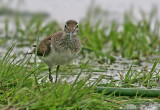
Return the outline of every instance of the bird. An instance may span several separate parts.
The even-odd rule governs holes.
[[[69,20],[65,22],[64,30],[57,32],[56,32],[42,40],[39,44],[38,46],[34,45],[32,46],[34,47],[32,51],[29,53],[27,54],[37,54],[37,55],[41,60],[42,61],[48,65],[49,77],[50,82],[53,82],[53,78],[51,74],[52,74],[51,71],[55,65],[56,67],[57,65],[56,71],[56,75],[55,82],[57,82],[58,74],[58,73],[60,66],[65,64],[68,63],[73,60],[76,55],[80,52],[81,48],[81,42],[78,36],[79,31],[78,22],[74,20]]]

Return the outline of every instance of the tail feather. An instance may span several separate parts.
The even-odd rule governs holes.
[[[32,47],[36,47],[36,45],[32,45]]]
[[[37,45],[33,45],[34,48],[33,49],[31,52],[27,52],[26,54],[35,54],[36,46]]]

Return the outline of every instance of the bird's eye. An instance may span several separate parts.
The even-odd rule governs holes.
[[[78,28],[78,25],[75,27]]]
[[[67,25],[66,24],[65,27],[68,31],[69,29]]]

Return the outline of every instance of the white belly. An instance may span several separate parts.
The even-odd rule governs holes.
[[[42,56],[38,57],[43,61],[49,66],[51,67],[55,65],[63,65],[67,63],[73,59],[73,58],[77,55],[70,52],[65,53],[61,54],[63,53],[60,54],[53,51],[52,52],[52,53],[45,57],[40,57]]]

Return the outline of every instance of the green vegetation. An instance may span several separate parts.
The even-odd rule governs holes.
[[[147,18],[143,13],[143,20],[136,20],[129,14],[124,14],[124,21],[121,25],[115,21],[110,24],[110,26],[101,26],[102,22],[100,21],[93,25],[88,15],[85,23],[80,22],[80,37],[83,47],[79,56],[77,59],[79,59],[78,64],[69,64],[61,68],[59,78],[57,83],[50,83],[48,80],[47,66],[43,62],[38,62],[36,56],[24,55],[29,50],[23,51],[17,51],[17,49],[26,47],[31,48],[31,45],[38,43],[37,39],[41,39],[61,29],[58,23],[55,21],[45,22],[45,15],[38,14],[32,15],[27,19],[23,16],[12,16],[15,28],[10,30],[9,25],[11,21],[9,18],[5,19],[5,25],[3,29],[0,29],[0,44],[3,49],[8,50],[5,54],[0,54],[0,109],[50,109],[68,109],[66,110],[75,109],[90,109],[94,110],[119,109],[134,109],[139,109],[141,105],[155,104],[160,103],[160,99],[156,97],[154,98],[147,98],[139,96],[135,96],[131,97],[127,96],[115,96],[114,91],[112,94],[106,95],[106,91],[97,94],[94,89],[98,86],[109,87],[140,88],[142,87],[150,89],[159,87],[160,71],[156,69],[159,64],[159,58],[154,59],[151,70],[147,70],[147,66],[140,70],[132,69],[135,64],[140,65],[141,57],[146,57],[159,54],[160,46],[159,33],[160,25],[159,21],[153,19],[156,14],[154,9]],[[107,64],[109,60],[113,63],[116,61],[115,55],[130,59],[135,58],[140,60],[132,62],[131,66],[124,71],[117,72],[118,74],[118,79],[115,79],[114,76],[109,76],[106,71],[109,70],[104,62],[107,57]],[[12,47],[8,46],[10,40],[13,40],[12,45]],[[98,78],[93,78],[95,74],[99,74]],[[152,21],[155,25],[151,29]],[[105,75],[100,75],[100,72],[105,73]],[[19,58],[20,54],[24,57]],[[53,68],[53,74],[56,72]],[[118,29],[122,26],[122,30]],[[13,44],[15,40],[17,44]],[[130,104],[133,107],[129,107]],[[110,79],[106,77],[111,77]]]
[[[27,58],[25,55],[23,59],[17,60],[16,56],[11,60],[10,54],[13,50],[13,46],[0,61],[0,71],[1,69],[0,76],[0,108],[3,109],[81,109],[79,108],[88,109],[100,109],[105,110],[106,108],[111,109],[118,109],[121,107],[126,108],[126,105],[130,104],[134,104],[139,105],[140,102],[145,104],[149,103],[160,102],[160,100],[156,98],[149,99],[135,96],[131,98],[126,96],[120,96],[118,97],[114,96],[114,93],[110,95],[104,95],[106,91],[102,93],[94,93],[94,89],[101,80],[104,79],[103,76],[94,81],[89,81],[92,75],[89,71],[91,70],[88,70],[91,65],[88,64],[88,61],[79,65],[81,69],[73,83],[69,83],[68,80],[63,81],[68,74],[61,75],[57,83],[51,83],[47,81],[48,74],[42,77],[40,74],[43,70],[42,66],[30,66],[35,64],[29,64],[31,57]],[[135,77],[133,77],[130,69],[122,81],[119,80],[119,83],[122,83],[122,86],[119,85],[118,87],[132,87],[131,84],[138,83],[151,87],[158,86],[155,84],[156,76],[153,77],[151,73],[154,71],[156,64],[157,66],[157,61],[156,61],[151,72],[147,74],[142,73],[134,73],[137,74]],[[106,87],[116,87],[116,83],[113,79]],[[85,78],[81,78],[83,71],[88,71],[88,73]],[[142,75],[140,79],[136,79],[137,75]],[[147,82],[144,81],[147,80]]]
[[[99,21],[94,25],[92,25],[90,16],[86,18],[86,23],[82,25],[80,25],[81,38],[83,45],[93,51],[98,57],[101,56],[105,57],[109,53],[118,55],[116,54],[118,53],[124,57],[130,58],[138,58],[142,56],[146,56],[151,55],[156,53],[155,50],[160,50],[160,37],[159,39],[160,33],[160,20],[159,22],[157,18],[155,21],[156,11],[156,9],[154,9],[149,13],[151,14],[147,15],[143,12],[141,20],[137,20],[135,16],[132,13],[134,12],[126,12],[124,16],[124,20],[122,24],[120,24],[115,21],[112,22],[111,25],[100,27],[102,23]],[[96,15],[96,11],[95,9],[95,13]]]

